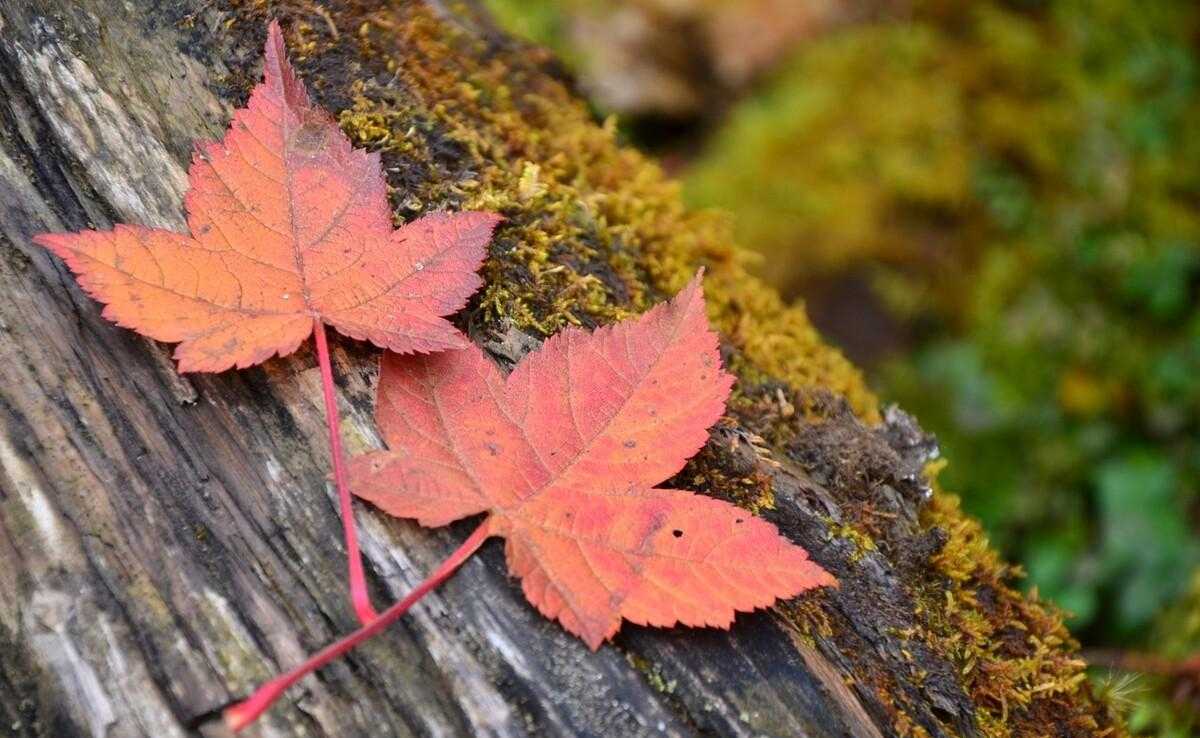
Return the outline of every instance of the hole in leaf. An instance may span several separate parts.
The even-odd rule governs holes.
[[[683,531],[678,529],[676,529],[672,531],[672,533],[675,538],[679,538],[683,536]]]

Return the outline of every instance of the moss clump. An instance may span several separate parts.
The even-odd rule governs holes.
[[[1056,607],[1038,601],[1036,590],[1027,597],[1010,586],[1021,570],[1004,563],[992,548],[978,522],[962,514],[958,498],[937,490],[923,513],[922,524],[946,531],[945,545],[930,559],[934,569],[944,577],[943,583],[934,582],[919,593],[928,626],[924,636],[932,647],[954,660],[977,707],[979,729],[987,738],[1004,738],[1017,735],[1101,736],[1118,734],[1119,718],[1094,695],[1087,678],[1086,663],[1076,655],[1079,646],[1070,636]],[[935,485],[940,464],[930,469]]]
[[[822,597],[818,595],[780,603],[777,607],[794,629],[794,635],[807,645],[814,646],[813,640],[815,636],[830,638],[834,636],[834,628],[826,609],[827,603],[823,602]]]
[[[830,530],[833,535],[851,541],[855,547],[855,552],[851,558],[852,563],[858,561],[867,553],[878,549],[873,538],[854,526],[845,524],[833,524],[831,520]]]
[[[870,660],[856,661],[858,644],[850,639],[842,654],[850,653],[848,672],[860,690],[872,694],[889,712],[899,735],[919,735],[934,728],[955,733],[954,716],[921,717],[910,707],[928,698],[921,688],[930,679],[937,689],[951,678],[970,700],[972,719],[980,735],[990,738],[1050,735],[1075,738],[1123,735],[1120,717],[1087,681],[1086,667],[1058,609],[1014,588],[1021,570],[1005,563],[991,547],[979,523],[962,512],[957,497],[941,492],[936,479],[945,461],[930,462],[922,469],[918,457],[906,458],[900,453],[912,440],[890,441],[887,430],[865,429],[836,397],[798,394],[784,398],[783,407],[792,408],[789,422],[761,409],[781,405],[770,387],[744,387],[741,407],[757,409],[758,415],[739,416],[750,430],[765,435],[836,499],[840,520],[826,522],[825,533],[852,543],[837,575],[847,589],[862,560],[881,553],[912,599],[912,606],[889,625],[890,640],[913,671],[900,677],[878,670]],[[785,607],[780,610],[799,630],[815,633],[812,612]],[[896,500],[930,496],[915,519],[909,518],[911,508]],[[835,625],[831,638],[841,645],[843,635]],[[814,421],[798,409],[806,407],[820,416]],[[882,608],[878,614],[881,622],[891,614]]]
[[[648,684],[657,691],[664,694],[673,694],[678,683],[673,679],[669,679],[664,676],[660,667],[647,659],[638,655],[630,653],[626,655],[627,661],[646,678]]]
[[[965,201],[970,182],[972,142],[965,134],[964,101],[966,94],[954,73],[966,63],[936,30],[919,23],[862,27],[815,42],[779,71],[765,90],[737,107],[688,176],[688,196],[697,203],[727,207],[738,214],[737,235],[770,257],[773,283],[784,287],[870,259],[900,264],[927,257],[930,247],[925,223],[900,216],[908,209],[953,217]],[[847,80],[854,80],[855,94],[846,94]]]

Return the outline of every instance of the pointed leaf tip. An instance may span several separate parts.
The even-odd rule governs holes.
[[[289,107],[297,110],[310,107],[307,91],[297,75],[288,57],[285,43],[279,21],[273,19],[268,26],[268,33],[264,48],[264,84],[284,98]]]

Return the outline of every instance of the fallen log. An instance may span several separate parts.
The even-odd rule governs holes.
[[[638,312],[673,293],[701,264],[727,364],[740,380],[728,414],[678,481],[766,516],[840,579],[841,585],[739,619],[732,631],[626,629],[596,654],[531,609],[506,573],[500,548],[492,543],[387,634],[304,682],[248,734],[266,736],[550,735],[899,736],[1115,735],[1122,731],[1108,706],[1094,696],[1058,613],[1012,590],[1012,575],[951,497],[936,490],[937,444],[900,410],[881,411],[856,370],[816,335],[799,307],[790,307],[749,274],[720,217],[684,209],[673,184],[590,113],[553,57],[502,34],[473,3],[207,0],[8,0],[0,6],[0,708],[0,732],[17,736],[221,736],[220,709],[355,624],[344,593],[344,554],[328,472],[318,371],[308,349],[253,369],[216,375],[177,375],[166,348],[106,322],[58,260],[30,243],[31,234],[131,222],[181,230],[186,167],[195,138],[217,138],[259,74],[259,56],[267,18],[280,18],[301,76],[358,145],[381,151],[398,220],[441,208],[495,210],[507,216],[483,271],[488,283],[458,321],[498,361],[510,363],[563,324],[597,325]],[[466,535],[469,524],[431,532],[359,505],[358,520],[376,602],[395,600],[417,583]],[[378,352],[338,339],[333,345],[345,440],[353,453],[380,445],[370,415]]]

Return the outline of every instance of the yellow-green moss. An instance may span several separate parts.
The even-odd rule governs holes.
[[[664,694],[670,694],[674,692],[677,685],[676,680],[666,678],[663,674],[660,666],[637,654],[629,653],[626,658],[630,665],[645,677],[649,685],[657,691]]]
[[[855,552],[851,558],[852,562],[857,562],[867,553],[877,549],[875,541],[868,535],[854,526],[845,524],[834,524],[831,520],[830,531],[834,536],[847,539],[855,545]]]
[[[900,206],[952,214],[962,207],[970,181],[971,141],[964,135],[963,90],[947,82],[947,70],[964,64],[934,31],[918,24],[900,25],[879,24],[824,38],[804,47],[804,52],[778,72],[763,92],[738,108],[688,177],[688,195],[698,203],[730,205],[738,214],[737,235],[769,255],[778,255],[782,268],[770,270],[773,282],[782,287],[868,259],[904,262],[929,255],[928,238],[899,218]],[[843,80],[859,81],[853,95],[846,95]]]
[[[784,617],[786,622],[792,626],[793,635],[809,646],[815,646],[814,636],[829,638],[834,635],[833,625],[825,608],[826,604],[820,596],[811,596],[780,603],[777,607]]]
[[[957,497],[938,490],[936,476],[944,464],[936,463],[926,469],[936,492],[923,513],[923,524],[940,528],[947,534],[946,543],[930,562],[945,578],[948,586],[929,589],[921,594],[921,606],[928,626],[922,636],[933,647],[956,664],[977,707],[977,721],[982,734],[990,738],[1026,735],[1037,725],[1060,727],[1048,733],[1105,736],[1118,734],[1119,719],[1093,693],[1086,674],[1086,663],[1077,655],[1078,645],[1070,636],[1056,607],[1038,600],[1036,590],[1026,597],[1009,585],[1022,574],[1018,567],[1007,565],[990,546],[979,522],[963,514]]]

